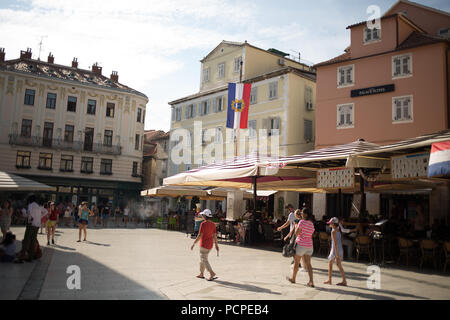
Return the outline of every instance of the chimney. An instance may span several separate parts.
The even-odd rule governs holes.
[[[20,59],[32,59],[32,52],[31,48],[28,48],[27,51],[23,51],[22,49],[20,56]]]
[[[78,63],[77,58],[73,58],[72,64],[72,68],[78,68]]]
[[[49,53],[48,59],[48,63],[49,63],[53,64],[54,62],[54,55],[53,57],[52,53]]]
[[[110,77],[110,78],[113,82],[118,83],[119,75],[118,77],[118,72],[116,71],[112,71],[112,73]]]
[[[98,63],[95,63],[92,67],[92,72],[96,75],[101,76],[102,74],[102,67],[98,66]]]
[[[0,63],[4,63],[5,61],[5,50],[4,48],[0,48]]]

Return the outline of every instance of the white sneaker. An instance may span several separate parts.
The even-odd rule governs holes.
[[[300,272],[307,272],[307,270],[306,269],[302,267],[302,268],[299,269]]]

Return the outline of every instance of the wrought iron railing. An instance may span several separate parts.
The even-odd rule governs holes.
[[[26,146],[39,147],[43,147],[62,150],[75,151],[84,151],[96,153],[116,155],[120,155],[122,152],[122,147],[119,145],[107,145],[100,143],[85,144],[81,141],[66,141],[62,139],[49,139],[38,136],[21,136],[17,134],[9,134],[9,144],[12,145]]]

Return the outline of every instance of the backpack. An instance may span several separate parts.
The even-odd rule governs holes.
[[[293,235],[289,241],[283,247],[282,253],[283,257],[291,257],[295,256],[296,252],[296,245],[295,236]]]

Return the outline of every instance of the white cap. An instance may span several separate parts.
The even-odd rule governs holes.
[[[327,223],[328,224],[333,224],[331,223],[337,224],[339,223],[339,219],[336,217],[334,217],[330,219]]]
[[[212,213],[209,209],[205,209],[204,211],[199,214],[206,216],[210,218],[212,217]]]

